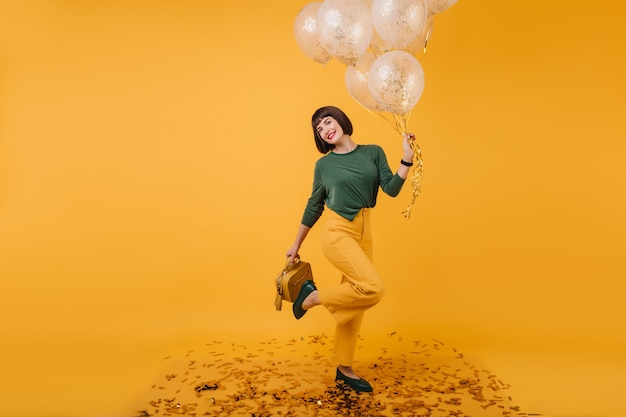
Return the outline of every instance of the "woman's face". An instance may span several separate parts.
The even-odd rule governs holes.
[[[344,135],[343,129],[337,121],[331,116],[327,116],[320,121],[316,128],[318,135],[326,142],[333,145],[337,143]]]

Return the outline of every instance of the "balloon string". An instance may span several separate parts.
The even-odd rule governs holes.
[[[418,145],[415,141],[415,139],[410,139],[409,144],[415,153],[415,161],[412,175],[410,179],[410,182],[412,186],[412,194],[410,203],[403,212],[404,218],[410,219],[411,212],[417,198],[421,193],[421,187],[423,175],[423,161],[420,147]],[[407,133],[408,121],[410,117],[410,113],[403,115],[394,115],[395,122],[397,131],[402,134]]]
[[[376,116],[383,120],[385,122],[392,128],[397,131],[400,132],[398,129],[397,123],[398,122],[394,123],[382,114],[378,112],[376,112],[368,108],[357,101],[357,103],[371,114]]]

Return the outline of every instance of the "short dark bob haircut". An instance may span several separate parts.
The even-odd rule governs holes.
[[[311,119],[316,146],[320,153],[326,154],[336,147],[335,145],[329,144],[320,137],[317,131],[317,127],[323,119],[329,116],[336,120],[343,130],[344,134],[351,135],[353,134],[353,127],[351,122],[347,115],[343,111],[336,107],[332,106],[325,106],[315,111]]]

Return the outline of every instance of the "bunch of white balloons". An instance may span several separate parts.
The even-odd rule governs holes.
[[[308,3],[297,15],[294,27],[294,33],[297,44],[308,57],[323,65],[334,59],[347,65],[345,76],[346,87],[351,97],[367,109],[377,112],[389,112],[397,116],[407,116],[420,99],[424,85],[424,72],[415,55],[424,50],[432,30],[434,16],[455,4],[457,0],[326,0]]]

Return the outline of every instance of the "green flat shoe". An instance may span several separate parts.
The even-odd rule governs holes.
[[[301,308],[304,301],[313,291],[317,290],[317,289],[312,280],[306,280],[303,284],[300,290],[296,299],[293,304],[293,312],[296,319],[300,319],[308,311]]]
[[[372,392],[373,389],[369,382],[362,378],[358,379],[351,378],[345,375],[337,367],[336,377],[335,381],[340,381],[343,383],[342,385],[346,386],[358,392]]]

